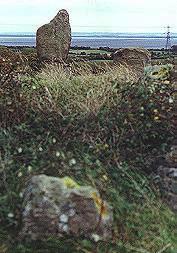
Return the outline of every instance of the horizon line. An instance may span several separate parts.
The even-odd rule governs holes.
[[[116,35],[121,34],[161,34],[165,35],[166,33],[158,31],[159,32],[150,32],[152,31],[146,32],[139,32],[133,31],[135,32],[131,31],[132,32],[128,31],[123,32],[121,31],[122,32],[114,31],[104,31],[106,32],[100,31],[91,31],[87,32],[83,31],[74,31],[70,33],[73,34],[95,34],[93,33],[100,34],[118,34]],[[35,32],[29,31],[23,32],[19,31],[15,32],[10,31],[6,32],[0,32],[0,35],[34,35],[37,33]],[[177,32],[171,32],[171,34],[177,34]]]

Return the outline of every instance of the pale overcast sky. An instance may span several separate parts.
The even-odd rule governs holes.
[[[177,32],[177,0],[98,0],[0,0],[0,33],[9,32],[35,32],[38,27],[45,23],[48,23],[56,14],[61,9],[67,9],[70,15],[70,20],[73,33],[74,32],[89,32],[93,31],[108,32],[165,32],[165,27],[170,24],[172,32]]]

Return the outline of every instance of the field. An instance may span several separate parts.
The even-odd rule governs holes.
[[[88,62],[72,62],[69,70],[60,64],[45,64],[36,70],[32,52],[28,49],[23,60],[12,63],[6,58],[1,65],[0,114],[1,121],[0,138],[0,230],[0,252],[5,253],[121,253],[177,253],[177,217],[163,201],[159,188],[154,184],[153,177],[158,165],[158,159],[168,152],[172,141],[176,134],[173,121],[169,120],[169,114],[176,108],[176,104],[171,102],[174,97],[169,100],[169,95],[174,88],[173,83],[169,81],[171,66],[165,65],[156,80],[146,69],[144,78],[138,81],[135,71],[122,65],[116,66],[106,62],[102,65]],[[113,236],[111,240],[94,242],[85,238],[66,237],[57,239],[50,237],[45,242],[41,241],[36,242],[19,240],[19,233],[21,229],[21,215],[23,198],[22,194],[25,184],[30,177],[42,173],[52,176],[59,177],[69,176],[81,185],[89,185],[98,189],[101,194],[112,206],[114,215]],[[70,163],[72,158],[76,161],[74,165]],[[88,50],[88,54],[98,51]],[[27,54],[31,55],[26,61]]]
[[[80,49],[71,49],[70,52],[71,53],[81,54],[82,52],[88,54],[92,54],[90,53],[95,54],[101,53],[99,54],[106,54],[104,53],[108,54],[109,53],[105,50],[93,49],[88,49],[84,50]]]
[[[113,60],[112,53],[117,50],[115,49],[109,48],[105,49],[99,48],[86,48],[74,47],[76,48],[71,48],[69,51],[69,57],[72,62],[72,59],[82,61],[82,60],[99,62],[107,61],[109,62]],[[174,63],[177,61],[177,57],[175,53],[171,51],[169,52],[165,50],[159,49],[158,50],[152,49],[154,50],[150,50],[150,51],[152,55],[152,64],[159,64]],[[25,56],[32,58],[30,57],[36,58],[36,48],[32,47],[8,47],[15,51],[22,51]]]

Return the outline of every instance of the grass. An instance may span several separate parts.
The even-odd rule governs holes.
[[[6,252],[104,252],[158,252],[169,244],[168,252],[174,252],[177,246],[176,235],[176,216],[166,207],[161,202],[158,197],[158,194],[153,191],[146,175],[135,168],[125,163],[119,164],[116,166],[105,166],[98,158],[98,156],[90,151],[91,154],[85,153],[85,147],[79,146],[79,150],[75,151],[61,147],[61,142],[60,135],[44,128],[44,126],[38,124],[35,126],[19,126],[5,132],[1,133],[1,142],[3,140],[4,154],[1,160],[1,171],[5,176],[5,182],[0,182],[7,187],[1,191],[1,207],[0,212],[3,221],[0,234],[1,236],[1,247],[7,248]],[[67,238],[59,241],[51,238],[46,243],[38,242],[35,246],[31,243],[19,243],[15,240],[16,236],[14,229],[18,230],[18,224],[20,216],[21,194],[25,181],[31,176],[38,173],[44,173],[48,175],[59,176],[68,175],[77,180],[81,184],[87,184],[98,188],[103,196],[113,205],[114,211],[114,237],[112,241],[105,243],[101,242],[96,245],[92,242],[82,239]],[[78,163],[73,167],[69,166],[69,161],[74,157]],[[55,156],[58,151],[61,153],[61,157]],[[12,213],[15,217],[7,217]]]
[[[29,84],[27,87],[29,94],[33,97],[35,93],[37,97],[41,91],[45,92],[45,96],[42,98],[46,99],[47,97],[47,101],[43,101],[43,99],[37,100],[38,105],[36,106],[40,107],[43,105],[48,106],[53,110],[57,110],[64,117],[70,115],[77,115],[81,117],[85,116],[91,113],[95,115],[99,112],[100,108],[106,105],[107,108],[113,106],[112,99],[116,95],[117,88],[115,87],[118,82],[122,83],[127,82],[133,82],[134,78],[136,78],[136,74],[130,71],[125,67],[121,66],[115,70],[111,70],[109,66],[107,66],[107,71],[109,71],[109,75],[107,72],[96,76],[92,74],[86,63],[87,70],[83,69],[84,70],[79,69],[80,75],[74,76],[70,74],[65,73],[60,67],[53,66],[47,66],[40,74],[36,76],[36,80],[30,80],[35,83],[29,87]],[[116,85],[112,86],[113,81]],[[29,102],[31,99],[29,96]]]
[[[91,60],[91,62],[100,63],[104,62],[102,63],[106,62],[104,61],[111,63],[113,63],[113,60]]]
[[[156,80],[147,73],[144,81],[138,82],[136,72],[122,65],[114,67],[109,65],[97,66],[87,63],[75,64],[66,69],[56,65],[48,65],[39,73],[31,75],[21,75],[19,80],[12,85],[13,77],[9,76],[7,82],[2,86],[0,102],[0,115],[2,119],[0,133],[0,223],[0,252],[9,253],[39,252],[118,253],[175,253],[177,249],[177,218],[161,200],[159,191],[154,188],[150,174],[153,170],[154,159],[167,152],[168,146],[174,135],[174,127],[169,119],[170,112],[176,104],[169,103],[169,94],[173,88],[171,84],[163,82],[169,76],[165,68],[162,80],[160,75]],[[90,185],[97,188],[103,197],[113,206],[114,216],[113,237],[111,241],[95,243],[84,238],[66,238],[62,239],[50,238],[45,242],[21,242],[17,240],[20,229],[20,216],[22,200],[22,191],[26,182],[31,176],[39,173],[43,173],[57,177],[70,176],[82,185]],[[76,159],[76,164],[71,166],[70,159]]]

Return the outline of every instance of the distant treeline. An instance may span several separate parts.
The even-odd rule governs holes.
[[[72,47],[69,49],[78,50],[103,50],[109,52],[114,52],[119,49],[117,48],[118,49],[107,47],[103,47],[95,48],[91,47],[77,46],[77,45]]]
[[[103,47],[95,48],[91,47],[79,46],[75,45],[77,46],[70,47],[70,49],[75,50],[103,50],[109,52],[114,52],[118,50],[119,49],[121,48],[117,48]],[[17,49],[21,50],[21,49],[23,50],[25,48],[31,48],[35,49],[37,47],[33,46],[4,46],[12,49]],[[158,49],[160,48],[154,49],[154,48],[152,49],[147,49],[150,51],[166,51],[166,49],[164,48]],[[177,45],[173,45],[170,50],[170,51],[177,52]],[[169,51],[168,49],[167,51]]]

